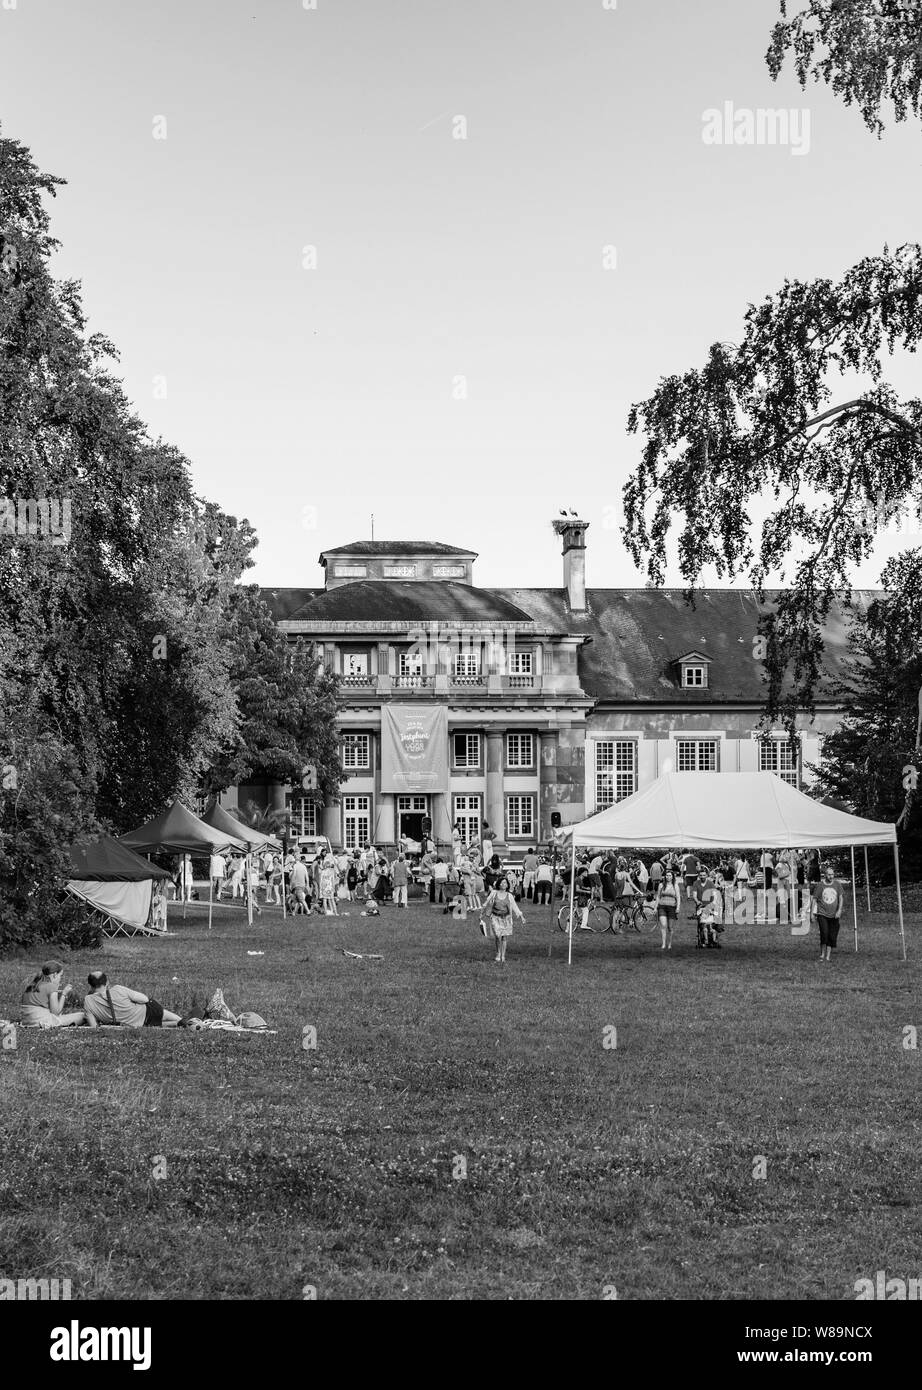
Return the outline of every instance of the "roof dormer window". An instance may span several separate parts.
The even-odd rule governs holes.
[[[708,687],[708,668],[711,663],[710,658],[698,651],[690,651],[675,659],[673,665],[677,669],[681,688],[701,690]]]

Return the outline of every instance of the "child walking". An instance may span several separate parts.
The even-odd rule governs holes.
[[[337,877],[337,870],[331,856],[327,856],[320,873],[320,890],[324,915],[339,916],[336,901]]]
[[[524,917],[509,889],[509,880],[504,874],[498,880],[495,886],[488,895],[483,907],[483,912],[489,916],[490,924],[497,947],[497,952],[494,958],[496,962],[505,963],[507,943],[513,932],[513,917],[517,917],[520,922],[524,922]]]

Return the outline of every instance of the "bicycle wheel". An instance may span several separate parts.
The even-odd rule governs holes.
[[[648,902],[638,902],[634,907],[632,914],[632,925],[635,931],[642,933],[652,932],[658,926],[658,918],[655,904]]]
[[[604,933],[610,929],[614,930],[613,921],[613,916],[604,905],[596,903],[590,909],[587,924],[590,930],[597,933]]]
[[[556,918],[557,927],[562,933],[567,933],[569,925],[570,907],[568,902],[564,902],[559,909]],[[577,906],[574,910],[573,920],[574,922],[574,928],[577,928],[580,920],[580,910]]]

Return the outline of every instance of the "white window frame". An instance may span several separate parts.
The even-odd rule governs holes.
[[[766,735],[757,736],[759,770],[772,772],[793,787],[799,790],[801,778],[801,762],[802,744],[799,736],[792,740],[786,733],[773,733]],[[786,767],[782,766],[785,752],[791,761],[791,765]]]
[[[344,795],[342,801],[342,844],[345,849],[361,848],[367,843],[372,843],[372,798],[370,794],[356,794],[352,795]],[[365,834],[358,833],[364,822]]]
[[[452,670],[455,677],[479,677],[481,673],[481,654],[477,651],[465,651],[459,653],[455,653],[452,662]]]
[[[425,674],[423,653],[418,648],[412,649],[398,651],[398,676],[403,677],[419,677]]]
[[[638,788],[638,751],[636,738],[593,738],[594,779],[593,784],[595,813],[606,809],[636,792]],[[603,779],[610,779],[609,796],[604,789]]]
[[[536,816],[536,797],[534,793],[506,793],[505,798],[506,840],[526,840],[534,843],[537,835]],[[526,802],[528,807],[527,829],[521,829],[524,822],[522,808]],[[518,808],[514,816],[512,807],[514,802]],[[520,828],[513,829],[514,819]]]
[[[674,741],[674,765],[676,772],[690,772],[708,771],[719,772],[721,767],[721,749],[722,739],[716,736],[686,736],[676,737]],[[704,768],[700,767],[701,757],[701,750],[702,746],[713,746],[715,766],[711,768]],[[680,749],[689,745],[695,745],[695,758],[693,767],[682,767]]]
[[[457,770],[468,771],[482,768],[482,749],[481,734],[477,732],[469,732],[465,730],[454,730],[451,735],[452,768]],[[467,753],[464,761],[458,761],[455,740],[459,738],[466,739]],[[473,761],[470,756],[471,739],[475,741],[476,755]]]
[[[452,825],[459,821],[462,823],[462,844],[468,844],[480,840],[483,822],[482,796],[478,793],[455,793],[452,798]]]
[[[292,831],[296,838],[314,837],[320,834],[319,827],[319,816],[320,808],[315,800],[306,796],[296,797],[292,795],[289,799],[288,810],[291,817]]]
[[[534,652],[530,650],[515,650],[507,654],[507,675],[533,676],[535,672],[535,665]]]
[[[369,676],[371,669],[371,653],[367,651],[342,651],[342,675],[347,676]],[[364,663],[364,669],[354,670],[349,669],[349,663],[355,662]]]
[[[371,752],[371,734],[363,732],[349,732],[342,735],[341,752],[341,761],[344,770],[349,772],[370,771],[372,767]]]
[[[510,770],[534,772],[535,768],[535,734],[530,731],[507,730],[505,737],[506,741],[506,767]],[[527,762],[522,760],[521,753],[522,740],[529,739],[529,758]],[[512,755],[512,740],[517,740],[520,750],[515,759]]]
[[[706,664],[700,663],[685,663],[682,667],[682,688],[705,689],[708,685],[708,669]]]

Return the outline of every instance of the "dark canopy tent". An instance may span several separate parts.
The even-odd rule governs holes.
[[[171,877],[166,871],[152,864],[108,835],[102,834],[97,839],[81,838],[70,847],[71,873],[65,890],[104,918],[105,929],[109,934],[162,933],[165,929],[165,901],[161,891],[154,892],[154,886]]]
[[[230,848],[244,850],[244,837],[217,830],[195,815],[179,802],[175,801],[159,815],[135,830],[122,835],[119,840],[120,844],[143,853],[190,853],[205,854]]]
[[[135,830],[120,837],[120,844],[144,853],[209,854],[229,849],[245,851],[246,845],[243,837],[214,829],[175,800],[159,815]],[[212,907],[211,876],[209,873],[209,928],[211,927]]]
[[[102,833],[97,840],[79,840],[71,846],[69,852],[72,868],[70,880],[91,881],[99,880],[137,882],[145,880],[170,879],[167,871],[149,862],[108,835]]]

